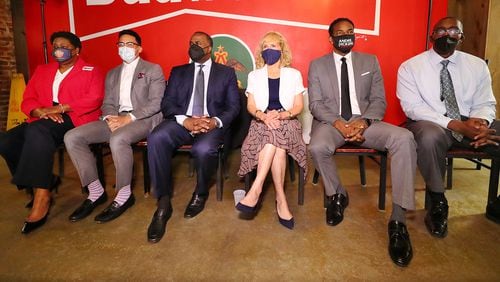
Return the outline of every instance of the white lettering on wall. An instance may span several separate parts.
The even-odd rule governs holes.
[[[87,7],[88,6],[107,5],[111,4],[116,0],[86,0]],[[130,5],[135,4],[149,4],[152,0],[128,0],[123,0],[125,3]],[[153,0],[159,3],[169,3],[167,2],[174,3],[178,3],[182,1],[183,0]],[[194,2],[198,2],[198,0],[191,0]]]

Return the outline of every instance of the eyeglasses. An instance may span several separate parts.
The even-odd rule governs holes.
[[[451,27],[449,28],[438,28],[433,31],[433,33],[439,36],[441,36],[447,33],[448,35],[453,36],[457,36],[463,33],[462,32],[458,27]]]
[[[138,46],[140,45],[134,42],[118,42],[116,43],[117,47],[123,47],[125,46],[131,48],[135,48],[133,47]]]

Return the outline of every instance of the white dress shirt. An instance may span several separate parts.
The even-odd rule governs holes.
[[[333,53],[337,75],[337,79],[339,88],[338,90],[339,96],[339,113],[341,113],[342,102],[341,87],[342,89],[341,82],[341,67],[342,63],[341,58],[345,57],[347,66],[349,83],[349,93],[351,109],[353,115],[361,115],[361,112],[358,103],[355,86],[354,73],[352,62],[352,53],[350,52],[344,56],[342,56],[334,52]]]
[[[128,111],[132,111],[133,109],[131,98],[132,83],[134,76],[135,70],[139,60],[138,56],[135,60],[130,63],[123,62],[120,80],[120,85],[119,108],[119,112]]]
[[[445,103],[441,100],[440,85],[440,72],[442,68],[441,60],[450,60],[447,68],[451,76],[458,106],[462,116],[486,119],[491,124],[495,117],[495,110],[496,101],[493,94],[490,73],[484,60],[469,54],[457,50],[449,58],[444,58],[431,49],[408,60],[401,65],[398,71],[397,96],[407,117],[415,121],[424,120],[435,122],[446,129],[451,119],[445,116],[446,110]]]
[[[56,72],[55,77],[52,88],[53,92],[53,96],[52,101],[58,103],[59,103],[58,94],[59,88],[62,81],[70,72],[72,70],[73,66],[72,66],[63,73],[61,73],[59,69]]]

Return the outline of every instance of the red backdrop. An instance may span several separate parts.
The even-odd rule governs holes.
[[[395,124],[403,122],[405,118],[395,94],[397,69],[402,62],[412,56],[425,50],[429,9],[431,10],[431,23],[446,15],[447,0],[424,1],[420,0],[354,0],[350,1],[328,0],[307,1],[303,0],[195,0],[47,0],[45,6],[47,38],[53,31],[68,30],[75,32],[83,40],[82,56],[87,61],[100,66],[106,71],[120,63],[115,44],[118,31],[125,28],[133,28],[142,36],[144,50],[142,57],[161,65],[167,78],[172,66],[188,62],[187,52],[189,39],[194,31],[201,30],[211,34],[227,34],[237,37],[247,45],[253,53],[262,35],[271,30],[279,31],[288,39],[293,53],[293,66],[302,72],[306,84],[309,61],[333,50],[328,41],[327,27],[332,20],[338,17],[347,17],[354,21],[358,37],[354,50],[376,54],[380,62],[385,83],[388,106],[385,120]],[[27,38],[29,62],[31,73],[37,65],[43,63],[42,32],[39,0],[24,0],[25,4]],[[49,54],[52,48],[48,43]]]

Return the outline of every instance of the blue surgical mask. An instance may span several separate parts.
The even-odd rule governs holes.
[[[261,54],[263,58],[265,63],[268,65],[272,65],[279,61],[281,56],[281,51],[279,50],[271,49],[267,49],[263,51],[262,52]]]
[[[72,58],[72,54],[71,53],[72,49],[62,48],[64,47],[58,47],[60,48],[55,48],[52,53],[53,58],[58,62],[64,62]]]
[[[119,47],[119,55],[123,61],[127,63],[131,63],[136,58],[135,49],[133,48],[127,47],[123,46],[125,47]]]

